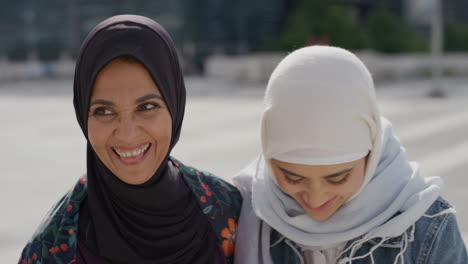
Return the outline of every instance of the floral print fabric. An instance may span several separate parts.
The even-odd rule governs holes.
[[[75,254],[77,243],[77,234],[80,202],[86,197],[86,177],[82,176],[76,184],[52,209],[48,214],[24,249],[18,262],[20,264],[44,264],[48,263],[67,264],[76,262]],[[183,178],[199,203],[201,209],[206,216],[218,237],[219,247],[223,249],[227,263],[233,263],[233,255],[235,243],[237,223],[241,205],[241,196],[237,189],[232,185],[213,175],[182,164],[182,163],[171,157],[170,160],[180,171]]]

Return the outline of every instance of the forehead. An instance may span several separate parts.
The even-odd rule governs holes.
[[[286,162],[274,159],[271,159],[271,163],[274,167],[278,168],[282,168],[295,173],[298,174],[309,177],[320,177],[325,176],[339,172],[344,170],[353,168],[360,160],[355,161],[346,163],[331,165],[311,165],[301,164]]]
[[[133,99],[133,98],[152,93],[159,95],[162,94],[147,70],[140,62],[117,59],[111,62],[102,69],[98,74],[94,83],[92,95],[92,98],[100,97],[109,98],[118,98],[122,99],[127,98]]]

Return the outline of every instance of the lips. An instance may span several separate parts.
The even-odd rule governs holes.
[[[308,204],[308,203],[303,200],[303,202],[310,210],[319,211],[323,211],[329,208],[332,203],[333,203],[336,198],[336,197],[333,198],[327,201],[321,205],[317,207],[313,207]]]
[[[151,147],[153,145],[150,143],[146,143],[133,147],[112,147],[114,154],[118,157],[120,161],[127,165],[133,165],[138,163],[142,161],[146,156],[146,154]]]
[[[139,148],[127,149],[115,147],[113,147],[113,149],[119,156],[127,158],[134,157],[135,157],[141,154],[147,150],[149,148],[150,144],[151,143],[148,143],[144,145],[139,147]]]

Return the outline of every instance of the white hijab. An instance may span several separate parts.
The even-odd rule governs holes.
[[[326,165],[350,162],[361,158],[370,153],[367,163],[366,175],[362,188],[366,186],[376,167],[382,146],[380,112],[377,105],[373,80],[365,65],[353,54],[343,49],[325,46],[314,46],[297,50],[282,60],[270,77],[264,100],[265,108],[263,115],[261,134],[263,151],[263,155],[267,160],[273,158],[287,162],[312,165]]]
[[[381,117],[376,101],[374,85],[370,74],[362,62],[353,54],[340,48],[323,46],[313,46],[296,50],[280,62],[270,77],[265,97],[265,108],[262,121],[261,133],[263,154],[233,179],[245,198],[239,222],[235,263],[271,263],[269,234],[272,227],[290,241],[311,247],[324,247],[343,243],[363,236],[362,242],[378,237],[386,239],[404,234],[424,213],[439,196],[442,183],[439,177],[425,178],[420,176],[417,164],[408,162],[398,140],[393,134],[390,122]],[[368,155],[365,179],[359,191],[329,219],[320,223],[309,217],[298,203],[279,188],[270,169],[269,160],[273,158],[295,163],[319,165],[346,163]]]

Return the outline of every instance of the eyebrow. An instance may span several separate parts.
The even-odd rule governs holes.
[[[95,105],[96,104],[100,104],[109,106],[113,106],[115,104],[111,101],[100,99],[95,99],[97,100],[93,100],[90,105],[91,106]]]
[[[148,94],[135,100],[135,104],[137,104],[145,101],[151,99],[156,99],[163,100],[162,97],[156,94]],[[115,105],[112,101],[100,99],[96,99],[91,102],[90,106],[97,104],[108,105],[106,106],[111,106]]]
[[[321,177],[327,179],[328,179],[340,176],[351,171],[354,167],[346,169],[345,169],[341,171],[331,174]],[[279,166],[277,167],[283,172],[290,175],[303,178],[307,178],[306,177],[288,170]]]
[[[163,98],[160,96],[156,94],[149,94],[147,95],[146,95],[135,100],[136,105],[138,103],[140,103],[150,99],[158,99],[163,101]]]

